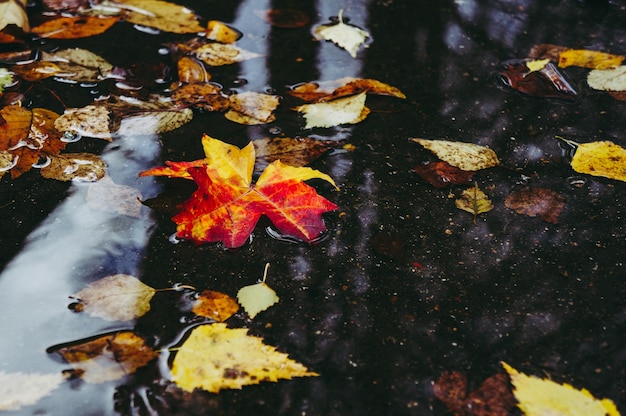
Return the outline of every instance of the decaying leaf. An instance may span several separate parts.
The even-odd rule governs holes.
[[[122,116],[120,126],[117,131],[117,135],[152,135],[171,131],[176,129],[189,122],[193,117],[193,111],[187,107],[182,109],[173,109],[147,110],[142,112],[136,111]]]
[[[474,171],[466,171],[451,165],[442,160],[414,167],[413,171],[419,175],[423,179],[435,187],[439,189],[447,187],[452,184],[457,185],[468,184],[475,173]]]
[[[320,102],[357,94],[364,92],[370,94],[391,96],[403,99],[407,97],[397,88],[390,85],[374,79],[365,79],[348,77],[335,80],[318,82],[310,82],[299,84],[291,88],[287,93],[308,102]]]
[[[564,416],[619,416],[620,414],[615,405],[610,399],[596,400],[587,389],[578,390],[568,384],[560,384],[533,376],[529,376],[518,371],[503,361],[502,365],[509,375],[514,388],[514,395],[518,402],[518,406],[527,416],[534,416],[557,415]]]
[[[480,190],[476,182],[474,187],[462,191],[461,198],[455,201],[456,207],[474,215],[474,224],[476,222],[477,215],[491,211],[493,209],[493,205],[484,192]]]
[[[117,274],[103,278],[91,283],[70,298],[76,298],[80,304],[73,309],[77,311],[83,311],[93,316],[109,321],[126,321],[135,319],[142,316],[150,310],[150,302],[156,291],[133,276],[122,274]]]
[[[17,159],[14,155],[9,152],[5,150],[0,150],[0,178],[12,168],[16,165]]]
[[[475,171],[492,167],[497,166],[501,163],[494,151],[487,147],[469,143],[440,140],[430,140],[414,138],[410,140],[418,143],[435,154],[440,159],[456,167],[465,171]]]
[[[55,76],[61,78],[78,82],[98,82],[103,80],[108,77],[113,69],[113,66],[108,61],[96,54],[88,50],[79,48],[71,48],[58,51],[51,53],[42,53],[42,60],[48,62],[52,62],[61,69],[60,73],[55,74]]]
[[[525,187],[512,192],[505,200],[505,206],[515,211],[519,214],[526,215],[532,217],[539,216],[540,219],[549,223],[557,224],[559,216],[563,209],[565,204],[564,199],[561,195],[556,192],[545,188]]]
[[[198,83],[200,86],[210,80],[210,74],[206,70],[203,64],[198,60],[194,58],[186,56],[182,56],[177,62],[178,81],[185,83]]]
[[[233,45],[217,43],[208,43],[199,47],[193,51],[196,57],[210,66],[220,66],[227,65],[262,56],[261,55],[245,50]]]
[[[130,331],[120,331],[89,339],[78,341],[73,343],[50,347],[48,353],[61,355],[73,368],[72,375],[90,383],[102,383],[120,379],[125,376],[134,373],[137,369],[146,365],[160,354],[148,346],[143,338]]]
[[[257,92],[248,91],[238,94],[234,94],[229,97],[230,106],[231,110],[235,111],[256,120],[260,122],[255,124],[267,123],[272,120],[274,113],[280,102],[279,97],[275,95],[256,93]],[[251,124],[249,123],[241,123],[244,124]]]
[[[87,193],[86,200],[88,205],[97,209],[108,212],[112,212],[137,218],[141,217],[141,212],[142,206],[141,202],[142,194],[138,189],[129,186],[116,184],[109,176],[105,176],[100,180],[90,184]]]
[[[447,408],[457,416],[509,416],[513,410],[515,405],[515,399],[510,388],[507,376],[501,372],[488,378],[475,390],[468,395],[468,387],[467,378],[464,374],[457,371],[451,371],[443,374],[435,383],[433,387],[433,392],[435,396],[445,404]]]
[[[262,280],[262,281],[256,284],[243,287],[237,292],[237,299],[248,315],[252,320],[258,313],[267,309],[279,301],[279,298],[274,290],[265,283],[269,266],[267,262]]]
[[[182,6],[177,4],[159,0],[116,0],[115,4],[125,9],[124,17],[129,23],[155,28],[166,32],[182,34],[198,33],[204,31],[204,27],[199,24],[197,16],[190,10]]]
[[[102,139],[111,141],[111,113],[104,105],[89,105],[81,108],[69,108],[65,110],[64,114],[55,120],[55,128],[62,132],[67,132],[83,136]]]
[[[264,344],[261,338],[247,335],[247,329],[229,329],[223,322],[209,325],[204,325],[194,328],[189,337],[181,346],[175,356],[172,367],[172,379],[181,389],[190,392],[197,388],[212,392],[217,392],[225,388],[240,389],[243,385],[257,384],[263,381],[275,382],[281,379],[290,379],[294,377],[317,376],[318,374],[310,371],[302,365],[290,359],[287,354],[281,353],[271,346]]]
[[[199,294],[193,305],[192,310],[194,314],[212,319],[219,322],[223,322],[239,310],[239,304],[231,297],[223,293],[209,290],[206,290]]]
[[[48,395],[58,387],[61,383],[65,381],[65,376],[61,373],[52,373],[48,374],[42,373],[21,373],[23,372],[9,373],[0,370],[0,411],[18,410],[25,406],[31,405],[36,403],[42,398]]]
[[[597,90],[610,91],[626,91],[626,66],[620,66],[610,69],[598,69],[590,71],[587,77],[587,82],[590,87]]]
[[[309,129],[317,127],[327,128],[344,124],[355,124],[365,119],[369,113],[369,109],[365,107],[366,95],[364,92],[356,95],[337,99],[331,101],[312,104],[307,104],[296,107],[295,110],[303,114],[306,121],[305,129]]]
[[[11,70],[21,78],[27,81],[37,81],[49,78],[61,73],[62,73],[62,69],[53,62],[39,61],[21,64],[11,66]]]
[[[66,153],[62,154],[50,156],[50,163],[46,166],[42,167],[40,171],[43,177],[63,181],[90,182],[94,182],[103,178],[106,172],[106,167],[105,163],[99,156],[89,153]]]
[[[207,25],[206,37],[217,42],[227,44],[234,43],[244,35],[238,30],[222,22],[214,20],[210,20]]]
[[[91,16],[81,17],[59,17],[48,21],[32,29],[32,32],[44,38],[63,39],[75,39],[93,36],[101,34],[108,30],[111,26],[121,19],[116,16],[111,17]]]
[[[171,97],[173,101],[182,107],[187,106],[193,106],[208,111],[224,111],[228,109],[230,105],[229,98],[222,91],[222,87],[209,83],[199,83],[195,83],[185,84],[181,86],[173,91]]]
[[[335,148],[339,147],[345,142],[340,140],[326,140],[303,137],[294,138],[282,137],[270,137],[251,141],[255,148],[256,161],[255,164],[255,169],[264,168],[270,163],[276,160],[291,166],[306,166],[321,156],[329,150]]]
[[[610,141],[601,141],[585,143],[581,144],[557,137],[576,147],[576,150],[571,162],[572,168],[577,172],[614,179],[622,181],[626,181],[626,149]]]
[[[359,49],[370,36],[369,33],[356,26],[344,23],[343,18],[343,10],[339,10],[337,23],[318,25],[314,30],[314,34],[318,39],[331,41],[348,52],[355,59]]]
[[[30,29],[28,16],[26,12],[26,0],[9,0],[0,2],[0,30],[4,29],[7,26],[12,24],[22,28],[26,32]]]
[[[273,26],[282,28],[291,29],[303,27],[307,25],[310,21],[308,14],[301,10],[288,8],[275,8],[265,11],[256,11],[255,13],[260,17]]]
[[[227,248],[235,248],[244,244],[252,232],[261,215],[267,215],[281,233],[306,242],[314,241],[326,228],[320,214],[337,208],[335,204],[318,195],[315,190],[302,181],[318,178],[335,185],[333,180],[327,175],[309,168],[293,167],[275,161],[266,168],[253,187],[251,182],[255,156],[253,143],[241,149],[205,135],[202,139],[206,159],[190,162],[166,162],[167,166],[154,168],[143,172],[139,176],[151,175],[190,178],[197,182],[198,188],[191,198],[181,205],[181,210],[173,219],[177,224],[177,234],[180,238],[191,239],[199,243],[222,241]]]
[[[551,63],[544,60],[539,60],[517,59],[504,62],[501,69],[498,74],[498,79],[507,87],[533,97],[550,98],[554,98],[569,101],[575,101],[578,95],[576,90],[559,70]]]

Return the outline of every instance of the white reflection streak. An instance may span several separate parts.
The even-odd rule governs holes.
[[[69,341],[76,336],[87,336],[91,333],[65,333],[63,327],[65,322],[72,322],[71,327],[80,328],[79,321],[67,308],[68,296],[74,293],[86,282],[93,280],[98,268],[108,258],[116,258],[127,253],[137,253],[123,258],[121,273],[131,273],[136,270],[149,237],[153,222],[148,213],[139,218],[127,217],[97,209],[86,203],[88,184],[74,182],[69,196],[27,237],[25,247],[6,267],[0,276],[0,292],[3,298],[0,319],[3,334],[0,340],[0,370],[7,366],[18,366],[22,368],[41,359],[45,365],[47,359],[45,348],[56,342]],[[110,172],[114,173],[116,179],[136,188],[141,192],[144,198],[153,196],[156,192],[154,180],[137,180],[137,173],[152,166],[160,150],[157,136],[148,136],[123,136],[110,145],[102,154]]]
[[[262,10],[268,10],[271,8],[269,0],[260,1],[258,0],[246,0],[241,3],[236,14],[237,17],[233,23],[233,27],[246,28],[253,28],[254,32],[250,33],[246,33],[239,43],[245,48],[254,48],[253,52],[260,54],[266,58],[265,60],[262,57],[245,60],[240,63],[241,73],[241,77],[247,81],[246,89],[251,91],[260,92],[267,88],[268,80],[268,67],[266,63],[268,52],[269,31],[271,26],[266,24],[258,25],[258,18],[255,12]]]

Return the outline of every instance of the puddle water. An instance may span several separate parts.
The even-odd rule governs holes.
[[[433,382],[447,370],[466,372],[473,388],[498,371],[502,360],[525,372],[587,388],[597,397],[608,397],[626,412],[626,375],[624,337],[626,318],[624,267],[626,186],[621,182],[573,172],[559,135],[577,142],[611,140],[625,147],[624,103],[585,85],[586,69],[567,68],[567,76],[580,95],[574,103],[529,97],[504,88],[495,77],[501,62],[526,57],[533,45],[547,43],[626,54],[625,5],[618,1],[592,2],[527,1],[519,2],[356,0],[319,2],[235,1],[184,4],[206,19],[222,20],[245,33],[237,45],[262,57],[210,70],[212,79],[231,92],[269,92],[285,96],[290,85],[348,77],[374,78],[405,92],[407,100],[371,95],[366,100],[371,112],[365,121],[354,125],[306,130],[301,115],[281,109],[275,123],[246,127],[226,120],[222,113],[196,112],[191,122],[164,135],[122,135],[106,146],[85,137],[67,148],[101,153],[113,183],[138,189],[142,200],[194,191],[185,181],[136,177],[139,172],[168,160],[189,161],[203,157],[200,136],[205,133],[241,147],[253,139],[276,136],[345,140],[355,147],[322,156],[311,166],[333,177],[340,191],[319,180],[310,184],[341,208],[327,215],[328,235],[315,245],[294,244],[264,231],[272,224],[262,218],[249,242],[237,250],[224,250],[221,245],[174,241],[173,201],[165,209],[142,206],[138,217],[123,215],[87,203],[89,183],[61,184],[30,172],[12,181],[5,175],[0,183],[1,243],[5,248],[0,276],[0,371],[58,373],[69,367],[45,354],[48,347],[120,329],[134,329],[160,349],[174,344],[196,321],[179,312],[180,292],[156,297],[150,313],[134,322],[109,322],[69,311],[70,296],[101,277],[124,272],[158,289],[180,284],[236,295],[238,289],[261,278],[265,263],[271,263],[268,282],[282,300],[250,321],[241,311],[227,321],[231,327],[244,327],[321,375],[213,393],[184,393],[168,383],[166,355],[157,366],[121,380],[99,384],[70,380],[48,397],[13,414],[149,414],[376,415],[441,415],[448,411],[433,395]],[[480,171],[472,178],[496,205],[493,210],[476,217],[454,206],[465,186],[435,189],[412,171],[413,166],[436,159],[409,137],[471,142],[493,148],[504,166]],[[75,41],[47,40],[45,46],[85,47],[123,68],[135,63],[169,62],[163,43],[184,37],[138,31],[129,24],[119,23],[102,36]],[[508,195],[524,186],[555,190],[566,204],[556,224],[515,213],[503,204]],[[311,26],[328,22],[342,10],[349,23],[368,30],[372,37],[355,58],[332,43],[313,40]],[[311,18],[308,26],[290,30],[269,25],[261,17],[271,7],[297,8]],[[71,106],[82,106],[107,88],[53,83],[48,84]]]

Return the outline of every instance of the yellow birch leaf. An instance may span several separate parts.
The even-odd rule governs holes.
[[[256,284],[243,287],[237,292],[237,298],[239,302],[251,319],[253,319],[258,313],[267,309],[279,301],[279,299],[274,290],[265,283],[269,263],[266,265],[264,275],[262,281]]]
[[[484,192],[478,188],[478,184],[475,182],[475,186],[462,191],[461,198],[455,201],[456,207],[474,215],[474,223],[476,222],[476,218],[479,214],[491,211],[493,209],[493,205]]]
[[[40,399],[48,395],[58,387],[67,378],[61,373],[53,373],[49,374],[41,373],[21,373],[23,372],[9,373],[0,370],[0,411],[13,410],[18,410],[22,407],[37,403]]]
[[[305,129],[309,129],[317,127],[322,127],[324,128],[336,126],[343,124],[355,124],[366,118],[369,113],[369,109],[365,107],[366,93],[364,92],[356,95],[337,99],[330,101],[313,104],[307,104],[295,107],[296,111],[303,113],[306,122]]]
[[[122,7],[126,9],[125,18],[130,23],[158,29],[167,32],[181,34],[196,33],[204,31],[204,27],[199,24],[197,16],[190,10],[180,5],[160,0],[118,0],[111,5]]]
[[[526,62],[526,65],[530,71],[530,72],[539,71],[545,67],[550,61],[550,59],[543,59],[539,60],[534,60]]]
[[[580,49],[567,49],[559,53],[559,59],[558,66],[562,68],[573,66],[594,69],[607,69],[614,68],[622,64],[625,57],[592,50]]]
[[[616,416],[620,415],[614,403],[609,399],[596,400],[587,389],[578,390],[568,384],[560,384],[521,373],[503,361],[502,364],[509,375],[514,388],[514,394],[518,402],[518,407],[528,416]]]
[[[156,291],[155,289],[143,283],[132,275],[118,274],[103,278],[91,283],[79,292],[71,296],[80,302],[74,307],[74,311],[84,311],[92,316],[101,318],[108,321],[128,321],[142,316],[150,310],[150,302]]]
[[[590,87],[597,90],[608,91],[626,91],[626,66],[620,66],[610,69],[598,69],[590,71],[587,77],[587,82]]]
[[[342,13],[343,15],[343,9],[338,12],[338,18],[339,22],[335,24],[326,24],[317,26],[314,30],[314,35],[319,39],[327,40],[332,42],[344,49],[355,59],[357,52],[362,44],[370,37],[369,33],[355,26],[343,22]]]
[[[263,381],[275,382],[281,379],[290,379],[294,377],[317,376],[318,374],[310,371],[301,364],[289,358],[287,354],[277,351],[275,347],[264,344],[261,338],[247,335],[247,329],[230,329],[223,323],[198,326],[193,329],[189,337],[180,347],[173,361],[172,370],[172,380],[184,391],[190,392],[197,388],[216,393],[225,388],[238,389],[245,385],[257,384]]]
[[[598,142],[583,143],[578,145],[571,163],[572,168],[577,172],[614,179],[622,181],[626,181],[626,149],[610,141],[596,141]]]
[[[410,140],[418,143],[435,154],[439,159],[443,160],[453,166],[466,171],[475,171],[499,165],[500,163],[495,152],[487,147],[469,143],[440,140],[430,140],[414,138]]]

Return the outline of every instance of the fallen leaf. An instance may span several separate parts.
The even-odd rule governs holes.
[[[52,77],[62,72],[62,70],[59,66],[52,62],[37,61],[24,64],[20,64],[11,66],[12,71],[24,80],[32,82]]]
[[[484,192],[480,190],[476,182],[475,186],[462,191],[461,198],[455,201],[456,207],[474,215],[474,223],[476,223],[477,215],[491,211],[493,209],[493,205]]]
[[[578,93],[565,77],[553,64],[548,62],[544,66],[544,61],[530,61],[526,59],[504,61],[501,69],[498,73],[498,78],[505,86],[529,96],[545,98],[554,98],[569,101],[575,101],[577,97]],[[531,67],[527,66],[530,62]]]
[[[279,298],[274,290],[265,283],[269,266],[268,262],[265,267],[264,275],[261,282],[241,288],[237,294],[237,299],[248,315],[252,320],[259,313],[267,309],[279,301]]]
[[[9,152],[5,150],[0,150],[0,179],[12,168],[16,165],[17,159],[14,155]]]
[[[55,128],[62,132],[67,132],[81,136],[104,139],[111,142],[111,113],[104,105],[89,105],[81,108],[69,108],[65,110],[64,114],[55,120]]]
[[[14,81],[13,80],[13,75],[8,69],[4,68],[0,68],[0,96],[3,92],[5,87],[12,85]]]
[[[275,117],[273,114],[265,121],[263,121],[245,114],[239,112],[234,110],[229,110],[224,114],[225,118],[233,122],[244,125],[257,125],[266,124],[275,121]]]
[[[344,124],[355,124],[365,119],[369,113],[369,109],[365,107],[366,95],[364,92],[356,95],[325,102],[313,104],[307,104],[296,107],[295,110],[303,114],[306,121],[305,129],[309,129],[317,127],[327,128]]]
[[[280,100],[278,96],[274,95],[257,93],[249,91],[229,96],[230,109],[260,121],[262,123],[270,122],[274,114],[275,109],[279,106]]]
[[[411,140],[421,145],[435,154],[440,159],[457,168],[467,171],[475,171],[500,165],[497,155],[490,148],[470,143],[459,142],[440,140],[432,140],[413,138]]]
[[[253,186],[251,182],[255,155],[253,143],[241,149],[204,135],[202,139],[206,159],[190,162],[169,162],[166,167],[159,167],[142,172],[140,176],[153,175],[190,178],[197,182],[198,188],[191,198],[181,205],[181,210],[173,219],[177,224],[177,234],[180,238],[191,239],[199,243],[222,241],[227,248],[239,247],[247,241],[261,215],[267,215],[281,233],[306,242],[314,241],[326,228],[320,214],[336,209],[336,205],[317,194],[314,189],[302,182],[309,179],[318,178],[335,185],[333,180],[327,175],[309,168],[293,167],[275,161],[266,168]]]
[[[51,62],[58,66],[62,72],[55,74],[56,77],[79,82],[99,82],[107,78],[113,69],[113,66],[108,61],[96,54],[88,50],[79,48],[71,48],[58,51],[51,53],[42,53],[42,61]]]
[[[370,37],[369,33],[356,26],[344,23],[343,18],[343,10],[339,10],[337,23],[318,25],[313,32],[318,39],[331,41],[348,52],[353,58],[356,58],[357,51],[365,42]]]
[[[158,134],[174,130],[189,122],[193,117],[193,111],[187,107],[182,109],[177,109],[167,110],[167,109],[139,111],[131,112],[122,116],[120,126],[117,131],[117,135],[149,135]]]
[[[89,284],[83,290],[70,297],[78,300],[79,304],[74,306],[74,310],[78,312],[84,311],[90,315],[109,321],[126,321],[135,319],[146,314],[150,309],[150,302],[157,290],[145,284],[133,276],[122,274],[117,274],[105,277]]]
[[[20,372],[8,373],[0,370],[0,411],[14,410],[18,410],[25,406],[33,405],[59,387],[61,383],[65,381],[65,376],[60,373],[52,373],[48,374],[42,373],[24,373]]]
[[[476,171],[466,171],[451,165],[442,160],[441,161],[431,162],[427,164],[414,167],[413,171],[419,175],[423,179],[432,185],[436,188],[441,189],[450,186],[451,184],[458,185],[468,184],[474,175]]]
[[[564,199],[561,195],[556,192],[545,188],[525,187],[512,192],[505,200],[505,206],[515,211],[519,214],[526,215],[532,217],[539,216],[541,220],[554,224],[558,224],[558,218],[563,209],[565,204]]]
[[[193,52],[197,58],[211,66],[220,66],[227,65],[259,57],[262,55],[245,50],[233,45],[216,43],[209,43],[201,46],[194,50]]]
[[[216,393],[225,388],[238,389],[245,385],[257,384],[263,381],[275,382],[281,379],[290,379],[294,377],[317,376],[318,374],[310,371],[302,365],[290,359],[287,354],[281,353],[271,346],[264,344],[261,338],[247,335],[247,329],[228,329],[223,322],[194,328],[188,338],[179,348],[172,365],[172,379],[182,390],[190,392],[197,388]]]
[[[89,383],[101,383],[118,380],[127,375],[134,373],[137,369],[146,365],[151,361],[158,357],[159,353],[147,345],[144,339],[130,331],[120,331],[71,343],[50,347],[46,352],[61,355],[73,368],[73,375]]]
[[[222,43],[226,44],[230,44],[235,42],[240,39],[243,35],[240,31],[222,22],[214,20],[210,20],[207,25],[206,38]]]
[[[316,102],[332,100],[333,99],[358,94],[364,92],[370,94],[391,96],[403,99],[407,97],[397,88],[390,85],[374,79],[366,79],[347,77],[330,81],[316,82],[309,82],[296,85],[289,89],[288,93],[293,96],[308,102]]]
[[[263,13],[262,11],[257,12],[256,14],[263,18],[266,22],[273,26],[288,29],[300,28],[309,25],[310,19],[307,13],[298,9],[284,8],[273,8]]]
[[[626,57],[602,52],[584,49],[567,49],[559,53],[558,66],[562,68],[573,66],[600,70],[614,68],[620,65]]]
[[[264,168],[273,161],[278,160],[285,164],[298,167],[308,165],[315,160],[331,149],[341,147],[344,141],[340,140],[325,140],[306,137],[289,138],[287,137],[267,137],[267,138],[252,140],[255,150],[256,160],[255,165],[255,169]]]
[[[206,290],[199,294],[193,305],[192,310],[194,314],[212,319],[219,322],[223,322],[239,310],[239,305],[233,298],[223,293],[209,290]]]
[[[0,30],[4,29],[7,26],[12,24],[22,28],[27,33],[30,29],[28,17],[26,10],[26,0],[9,0],[0,2]]]
[[[206,83],[191,83],[182,85],[174,90],[171,95],[173,102],[182,107],[191,106],[208,111],[224,111],[228,109],[230,105],[228,97],[222,92],[222,88],[214,84]]]
[[[587,82],[590,87],[597,90],[610,91],[626,91],[626,66],[620,66],[610,69],[598,69],[590,71],[587,77]]]
[[[159,0],[117,0],[112,4],[118,6],[125,8],[125,12],[124,16],[125,20],[133,24],[155,28],[167,32],[181,34],[197,33],[205,31],[203,27],[199,24],[197,16],[190,10],[183,6],[168,2]]]
[[[614,179],[622,181],[626,181],[626,149],[610,141],[601,141],[585,143],[580,144],[572,141],[557,137],[576,147],[571,163],[572,168],[577,172]]]
[[[534,60],[528,61],[527,60],[526,65],[530,72],[539,71],[543,69],[550,61],[549,59],[543,59],[541,60]]]
[[[199,85],[203,85],[211,79],[210,74],[206,70],[203,64],[198,60],[192,57],[184,56],[177,61],[177,72],[179,81],[185,83],[198,83]],[[222,89],[219,87],[218,91]]]
[[[525,415],[532,416],[558,415],[563,416],[619,416],[619,412],[613,402],[609,399],[596,400],[587,389],[578,390],[566,383],[560,384],[521,373],[503,361],[502,365],[509,375],[514,388],[514,395],[518,402],[518,406]]]
[[[550,44],[537,44],[532,47],[528,54],[528,58],[537,60],[544,59],[548,59],[553,62],[558,62],[559,60],[560,53],[569,49],[568,47],[560,45]]]
[[[142,196],[139,190],[129,186],[116,184],[109,176],[105,176],[100,180],[90,184],[87,192],[86,201],[88,205],[97,209],[108,212],[112,212],[137,218],[141,217],[141,211],[142,207],[141,200]]]
[[[54,155],[50,156],[50,163],[40,169],[41,175],[45,178],[63,181],[88,182],[92,182],[97,181],[104,177],[106,170],[105,162],[98,156],[90,153],[63,153],[65,154]]]
[[[79,17],[58,17],[33,28],[32,33],[38,34],[41,38],[64,39],[74,39],[88,37],[98,35],[103,33],[107,30],[121,18],[118,17],[84,16]]]

